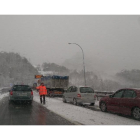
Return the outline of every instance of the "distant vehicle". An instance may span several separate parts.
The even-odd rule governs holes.
[[[68,88],[66,92],[64,92],[63,97],[63,101],[64,103],[68,102],[72,102],[75,106],[76,105],[86,104],[94,106],[95,102],[94,94],[95,96],[94,90],[90,87],[80,87],[72,86]]]
[[[33,100],[33,92],[30,86],[28,85],[14,85],[9,92],[9,102],[14,101],[27,101],[31,104]]]
[[[126,88],[125,89],[121,89],[117,91],[112,95],[107,96],[109,97],[104,97],[100,99],[99,104],[99,108],[100,106],[101,111],[105,112],[107,111],[111,112],[118,113],[126,115],[132,115],[135,119],[140,120],[140,89],[130,88],[132,89]]]
[[[46,87],[47,87],[48,95],[48,96],[52,97],[57,96],[61,96],[61,98],[63,94],[65,89],[67,89],[69,84],[69,76],[62,76],[54,75],[52,76],[45,76],[41,77],[40,82],[43,82]]]

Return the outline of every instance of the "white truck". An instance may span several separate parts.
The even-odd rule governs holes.
[[[48,92],[48,96],[52,97],[57,96],[62,96],[64,92],[64,90],[68,88],[69,82],[69,76],[62,76],[55,75],[51,76],[45,76],[41,77],[40,81],[41,83],[42,81],[47,88]]]

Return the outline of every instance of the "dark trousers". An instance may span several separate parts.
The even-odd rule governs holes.
[[[43,104],[45,104],[45,95],[40,95],[40,101],[42,104],[42,96],[43,98]]]

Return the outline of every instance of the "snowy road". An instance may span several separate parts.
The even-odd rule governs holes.
[[[14,102],[10,104],[7,96],[9,94],[4,94],[6,95],[2,97],[0,101],[0,125],[73,125],[73,123],[50,111],[41,105],[35,102],[32,103],[32,105],[25,103],[18,103]]]
[[[46,98],[47,103],[46,103],[45,107],[50,110],[67,119],[73,122],[74,123],[78,124],[91,125],[140,125],[140,121],[135,120],[132,118],[128,116],[121,116],[116,114],[110,113],[106,112],[108,113],[101,112],[101,111],[97,109],[98,110],[93,110],[85,108],[79,106],[75,106],[71,104],[67,103],[63,103],[61,98]],[[38,93],[34,91],[34,101],[38,102],[39,104],[39,97]],[[98,105],[96,102],[96,109]]]
[[[132,118],[128,116],[123,116],[111,113],[106,112],[108,113],[101,112],[98,106],[98,102],[96,102],[95,107],[92,107],[92,109],[85,108],[80,106],[75,106],[69,103],[64,103],[62,102],[62,98],[48,98],[47,96],[46,101],[47,101],[45,105],[41,105],[39,99],[39,95],[35,90],[33,99],[34,101],[32,105],[33,106],[27,105],[23,105],[15,104],[9,105],[8,102],[8,93],[0,94],[0,112],[1,110],[0,117],[0,124],[5,124],[3,125],[9,124],[13,124],[11,125],[17,124],[21,125],[40,124],[54,124],[58,125],[60,124],[62,125],[67,124],[65,125],[74,124],[95,125],[140,125],[140,121],[135,120]],[[52,119],[48,119],[48,116],[51,116]],[[39,119],[42,118],[43,116],[43,119]]]

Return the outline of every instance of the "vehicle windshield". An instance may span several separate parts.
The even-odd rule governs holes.
[[[31,91],[31,90],[30,86],[26,85],[15,85],[12,90],[15,91]]]
[[[80,90],[81,93],[94,93],[94,90],[92,88],[88,87],[81,87]]]

